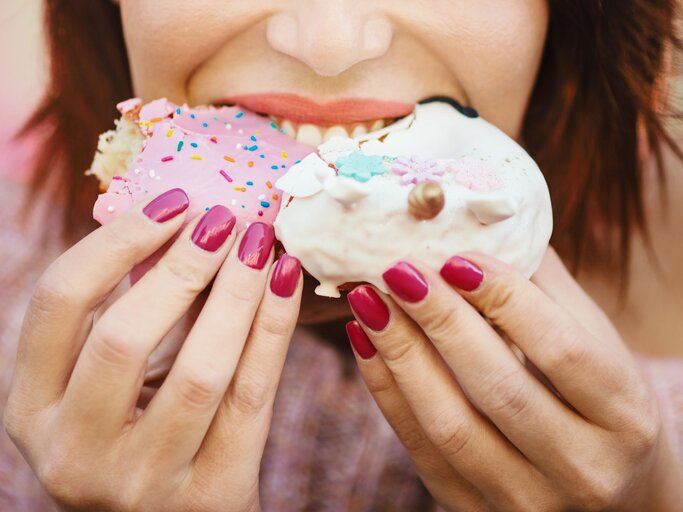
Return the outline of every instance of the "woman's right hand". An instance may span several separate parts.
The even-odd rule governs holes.
[[[153,511],[223,510],[248,511],[259,510],[259,468],[272,414],[272,405],[290,339],[297,320],[302,284],[299,261],[286,255],[273,267],[273,228],[258,222],[237,237],[233,232],[234,218],[227,208],[218,207],[190,223],[156,265],[145,276],[97,317],[95,313],[134,265],[142,261],[170,240],[182,226],[188,201],[183,191],[175,189],[146,205],[137,206],[89,235],[56,260],[40,279],[24,320],[13,382],[4,418],[5,427],[45,487],[60,505],[70,510]],[[137,406],[148,357],[163,337],[169,332],[215,275],[212,290],[161,388],[144,410]]]

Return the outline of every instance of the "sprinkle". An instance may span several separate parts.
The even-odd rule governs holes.
[[[219,172],[229,183],[233,182],[233,180],[224,170],[220,170]]]
[[[236,199],[232,198],[234,199],[231,199],[231,205],[234,206],[235,206],[237,202]]]
[[[149,127],[153,124],[150,122],[140,122],[140,125],[147,127]]]
[[[254,163],[253,161],[249,161],[247,165],[251,168],[252,167],[254,167]]]
[[[301,160],[297,160],[296,162],[295,160],[295,164],[297,164],[301,162]]]
[[[283,152],[281,153],[282,157],[286,159],[287,157],[288,159],[288,155],[285,151],[281,151]]]
[[[116,175],[112,177],[112,180],[123,180],[123,177],[118,175]]]
[[[276,130],[278,129],[277,125],[272,121],[270,123],[270,127]]]
[[[162,162],[166,162],[174,160],[174,157],[172,156],[166,156],[161,159]]]
[[[273,165],[272,164],[271,169],[276,170],[278,169],[278,166],[277,165]]]
[[[265,194],[260,194],[258,197],[259,200],[265,200],[266,197]]]
[[[157,123],[162,121],[162,118],[158,117],[152,119],[151,118],[150,123]]]
[[[273,197],[272,195],[273,200],[277,201],[279,199],[279,195],[277,194],[273,194]]]
[[[239,112],[235,115],[235,119],[236,118],[238,119],[244,116],[244,112]]]
[[[246,188],[242,187],[234,187],[234,190],[244,192],[246,192]]]
[[[208,128],[209,124],[208,126],[208,123],[205,122],[201,125],[205,128]]]
[[[138,175],[141,173],[141,170],[137,168],[134,171],[135,174]]]
[[[271,181],[267,181],[266,184],[266,185],[268,189],[272,189],[273,185]]]
[[[249,186],[253,186],[254,185],[253,181],[248,181],[245,183]]]
[[[261,133],[260,130],[255,130],[255,134],[258,135],[262,134]]]
[[[247,149],[249,149],[249,151],[253,151],[252,152],[257,150],[258,148],[258,146],[257,145],[253,145]]]
[[[214,136],[210,138],[210,141],[216,144],[218,143],[217,138]]]
[[[236,144],[236,149],[239,149],[243,146],[239,143]]]
[[[259,216],[263,216],[264,215],[263,211],[259,210],[258,213]]]
[[[258,155],[260,156],[260,158],[264,159],[265,157],[265,155],[263,154]]]
[[[113,206],[108,206],[107,208],[107,212],[109,213],[113,213],[115,211],[115,207]]]
[[[156,177],[155,176],[155,169],[154,171],[153,169],[149,171],[149,176],[152,178]]]
[[[182,113],[180,108],[176,108],[176,113],[177,115],[181,115]]]
[[[236,161],[235,159],[227,155],[223,157],[224,159],[225,160],[232,163],[235,163]]]
[[[232,130],[232,125],[228,123],[225,124],[226,129],[230,130],[231,128]]]
[[[194,113],[193,113],[189,116],[193,119],[197,118],[196,117]]]
[[[184,142],[183,141],[179,141],[177,148],[178,153],[179,152],[181,151],[184,144]]]
[[[198,144],[194,142],[193,141],[190,145],[194,148],[197,148],[198,146]]]
[[[269,208],[270,207],[270,203],[266,201],[261,201],[261,206],[265,208]]]
[[[172,129],[169,129],[166,135],[169,139],[173,134],[174,133]]]
[[[198,155],[192,155],[190,158],[194,160],[203,160],[203,157]]]
[[[256,142],[257,140],[257,139],[253,134],[250,138],[252,141]]]
[[[280,131],[280,133],[284,134],[285,132],[286,131],[282,128],[278,131]]]
[[[211,209],[209,207],[205,207],[205,211],[207,212]]]
[[[281,165],[281,168],[286,168],[286,165],[282,164],[284,165]]]
[[[214,116],[213,119],[213,120],[217,122],[218,121],[219,121],[218,117]]]
[[[244,210],[245,206],[244,204],[240,206],[242,207],[240,208],[243,208]]]

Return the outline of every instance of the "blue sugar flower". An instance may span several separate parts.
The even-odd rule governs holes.
[[[340,176],[348,177],[360,182],[367,182],[374,176],[385,174],[384,159],[382,156],[372,155],[367,155],[359,151],[342,157],[336,160],[335,165],[337,168]]]

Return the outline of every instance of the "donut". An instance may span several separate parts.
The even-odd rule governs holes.
[[[281,203],[281,192],[274,184],[292,165],[311,152],[311,148],[290,138],[271,120],[237,106],[190,108],[186,105],[179,106],[165,99],[159,99],[144,105],[140,99],[130,99],[116,106],[123,116],[116,123],[116,129],[100,135],[98,150],[88,173],[97,177],[105,192],[99,195],[93,210],[93,217],[103,225],[146,197],[152,197],[176,187],[182,188],[190,199],[188,220],[218,204],[229,207],[236,216],[238,231],[256,220],[273,224]]]
[[[275,184],[285,195],[274,225],[276,235],[289,254],[299,258],[303,266],[319,283],[316,294],[336,298],[346,283],[369,283],[386,292],[381,274],[399,259],[415,258],[439,269],[452,255],[467,251],[477,251],[494,256],[510,264],[528,277],[538,269],[552,233],[552,210],[547,185],[537,164],[516,142],[479,116],[475,110],[444,101],[433,101],[416,105],[414,113],[384,129],[356,138],[332,137],[288,170]]]

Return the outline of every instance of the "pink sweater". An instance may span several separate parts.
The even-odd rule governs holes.
[[[273,421],[261,470],[261,493],[264,510],[282,512],[308,510],[331,511],[405,511],[428,510],[434,505],[397,439],[374,403],[358,373],[355,362],[346,343],[327,340],[303,330],[296,333],[289,352],[274,409]],[[64,248],[54,234],[60,214],[56,209],[52,226],[33,225],[22,231],[17,222],[17,214],[24,192],[21,185],[0,181],[0,328],[0,408],[6,400],[21,321],[35,282],[42,271]],[[26,463],[3,430],[0,434],[0,510],[8,512],[52,510],[50,503]],[[641,366],[659,398],[667,432],[676,455],[683,463],[683,360],[643,360]],[[48,232],[43,243],[40,237]]]

